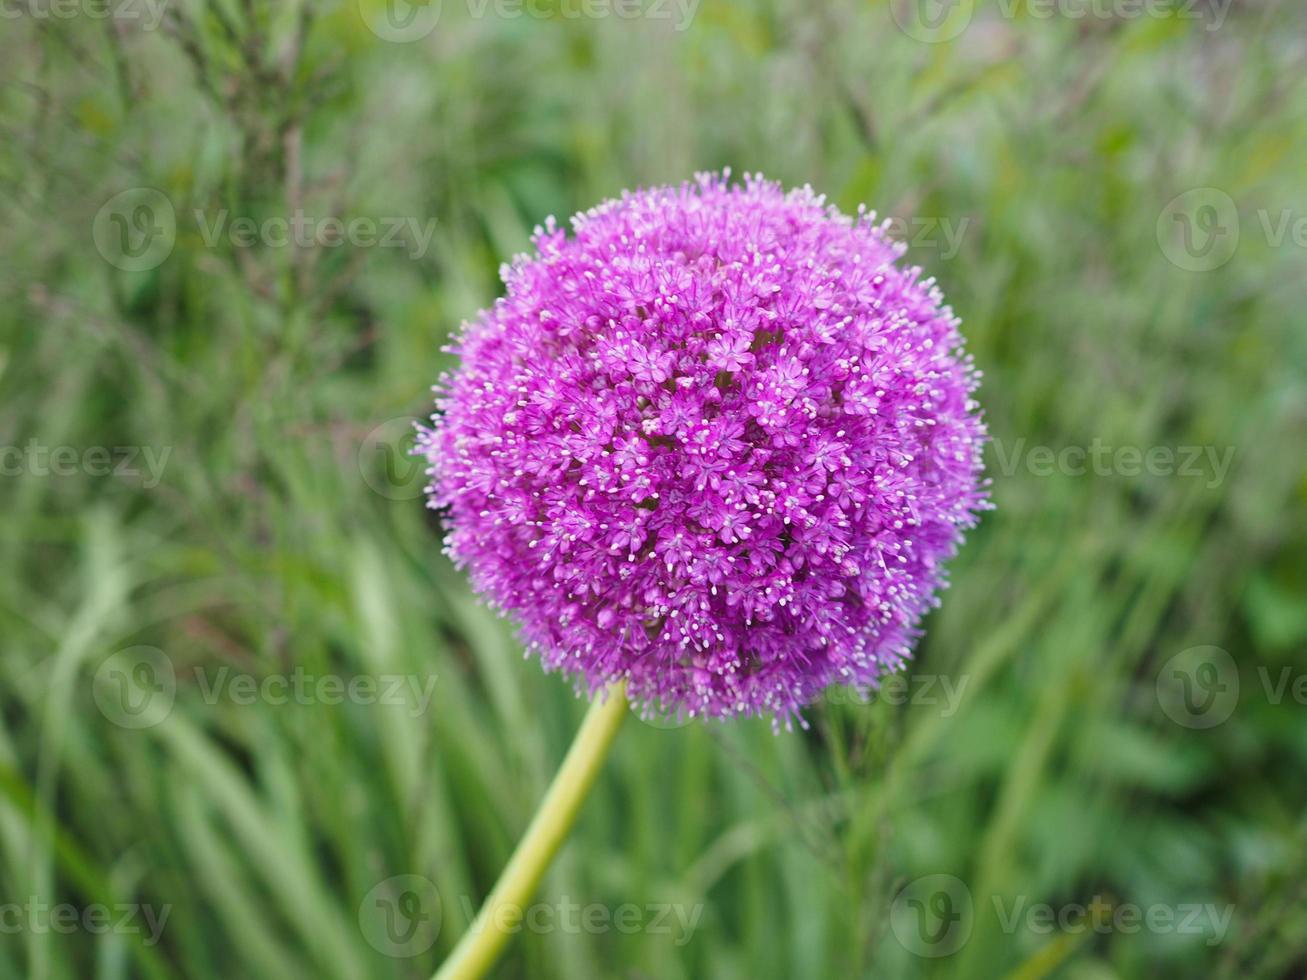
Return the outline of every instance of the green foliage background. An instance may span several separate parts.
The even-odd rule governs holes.
[[[1122,4],[957,3],[966,29],[943,44],[918,41],[885,3],[703,0],[690,18],[579,16],[576,1],[509,7],[444,0],[434,31],[408,44],[377,36],[381,4],[173,0],[157,29],[84,3],[58,18],[34,0],[0,20],[0,445],[167,451],[162,481],[10,464],[0,482],[0,895],[4,903],[143,904],[171,910],[159,943],[127,930],[58,932],[0,917],[0,978],[426,977],[452,946],[525,825],[584,710],[566,682],[541,672],[450,566],[397,445],[407,418],[425,415],[448,333],[498,294],[497,265],[525,247],[531,227],[632,187],[726,166],[817,187],[848,211],[864,201],[905,222],[913,259],[941,280],[984,371],[995,510],[968,541],[911,670],[908,696],[817,705],[807,731],[773,735],[766,722],[668,728],[630,722],[540,901],[703,907],[693,935],[556,928],[519,934],[496,976],[546,978],[1070,977],[1299,977],[1307,972],[1306,705],[1276,684],[1307,675],[1307,248],[1266,228],[1307,215],[1307,46],[1301,5],[1270,0],[1177,3],[1167,16]],[[196,677],[287,675],[298,667],[313,675],[436,677],[430,706],[208,699]],[[435,222],[429,247],[282,247],[205,241],[213,221],[293,215]],[[117,269],[94,244],[98,212],[125,189],[155,187],[175,209],[176,237],[167,259],[143,272]],[[1237,663],[1238,703],[1228,721],[1200,730],[1172,721],[1156,680],[1173,657],[1200,645],[1226,649]],[[1228,931],[1004,927],[1014,907],[1085,905],[1095,898],[1142,907],[1234,906]],[[178,677],[175,704],[158,724],[136,730],[112,723],[95,696],[112,654],[144,644],[165,652]],[[365,900],[378,884],[405,873],[430,879],[442,898],[435,944],[415,957],[391,957],[368,941]],[[1190,188],[1216,188],[1239,208],[1239,248],[1219,269],[1177,267],[1164,209]],[[1233,448],[1229,473],[1072,473],[1029,453],[1092,446]],[[963,885],[971,910],[948,955],[898,935],[913,882],[941,874]]]

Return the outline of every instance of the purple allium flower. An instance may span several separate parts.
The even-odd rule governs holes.
[[[832,682],[870,688],[904,662],[962,534],[988,505],[980,474],[985,430],[973,398],[980,374],[962,351],[957,321],[932,281],[895,263],[903,251],[870,214],[843,216],[807,187],[789,192],[756,176],[731,186],[727,174],[624,195],[574,218],[572,238],[550,221],[534,235],[536,257],[520,256],[502,270],[508,294],[466,327],[455,347],[462,365],[438,385],[437,412],[418,447],[430,464],[429,506],[447,509],[448,552],[492,603],[519,620],[531,653],[594,689],[621,679],[642,709],[717,717],[764,713],[785,724]]]

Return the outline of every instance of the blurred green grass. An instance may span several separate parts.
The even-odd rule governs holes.
[[[536,4],[520,17],[446,1],[430,34],[406,44],[376,36],[380,5],[267,6],[171,3],[160,29],[90,16],[7,18],[1,33],[0,445],[6,448],[0,531],[0,977],[426,977],[454,943],[527,821],[584,708],[564,682],[542,674],[448,564],[401,455],[405,419],[425,415],[447,333],[497,294],[497,270],[547,214],[565,216],[621,189],[724,166],[815,186],[849,211],[865,201],[903,222],[914,259],[941,280],[983,369],[996,505],[958,558],[901,696],[815,706],[809,731],[774,736],[765,722],[666,729],[632,722],[540,896],[542,903],[663,906],[699,916],[688,941],[674,929],[524,929],[496,975],[508,977],[1297,977],[1307,970],[1303,787],[1307,706],[1265,681],[1307,675],[1307,344],[1302,247],[1267,232],[1263,216],[1307,216],[1303,12],[1287,2],[1232,2],[1220,23],[1189,16],[1039,16],[1037,7],[981,3],[959,38],[926,44],[899,27],[888,4],[703,1],[685,31],[664,18],[570,17],[576,6]],[[273,220],[296,213],[433,229],[429,246],[241,247],[205,238],[219,217]],[[1174,656],[1201,645],[1230,651],[1241,689],[1232,717],[1210,730],[1178,725],[1159,699],[1157,677]],[[1234,906],[1226,932],[1005,926],[1015,908],[1085,906],[1095,898],[1142,907]],[[285,677],[299,668],[313,676],[413,678],[401,703],[274,703],[204,695],[217,676]],[[1220,268],[1191,272],[1158,226],[1170,201],[1192,188],[1215,188],[1238,207],[1238,249]],[[1032,452],[1094,446],[1233,449],[1229,473],[1045,471]],[[178,680],[172,711],[149,727],[125,728],[102,708],[105,678],[138,645],[163,650]],[[106,202],[141,186],[164,194],[177,226],[169,255],[148,269],[123,271]],[[394,900],[400,874],[429,879],[442,901],[433,945],[409,957],[378,941],[372,905]],[[128,929],[53,931],[8,908],[35,903],[168,909],[158,943]],[[938,947],[905,916],[933,881],[951,883]],[[137,450],[130,472],[92,473],[90,448]],[[75,454],[68,476],[38,462],[29,445]],[[165,462],[153,486],[144,451]]]

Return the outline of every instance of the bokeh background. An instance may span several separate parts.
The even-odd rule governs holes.
[[[510,978],[1307,977],[1307,316],[1307,17],[1292,0],[759,0],[459,0],[273,4],[254,0],[5,0],[0,33],[0,978],[425,978],[455,943],[525,825],[585,708],[565,681],[543,674],[448,564],[407,449],[459,323],[498,295],[497,271],[548,214],[564,217],[620,190],[725,167],[815,186],[842,208],[877,207],[952,301],[981,368],[995,509],[969,539],[908,675],[869,699],[836,692],[808,713],[809,729],[774,735],[765,721],[713,726],[631,722],[497,975]]]

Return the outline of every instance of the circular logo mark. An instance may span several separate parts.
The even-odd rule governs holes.
[[[440,17],[442,0],[358,0],[359,13],[367,26],[377,37],[384,41],[398,43],[411,43],[426,37],[435,29]]]
[[[137,646],[119,651],[105,660],[94,675],[93,697],[102,714],[113,723],[128,729],[148,728],[163,721],[172,710],[176,693],[176,674],[171,660],[159,649],[147,646]]]
[[[1189,190],[1170,201],[1159,216],[1156,228],[1157,239],[1164,256],[1174,265],[1184,270],[1198,272],[1212,271],[1228,263],[1237,250],[1240,237],[1239,213],[1234,200],[1223,191],[1208,186]]]
[[[957,877],[946,874],[935,874],[918,878],[906,885],[896,896],[890,910],[891,931],[904,948],[918,956],[933,958],[948,956],[960,949],[970,937],[974,924],[973,902],[969,888]]]
[[[379,883],[368,892],[359,906],[358,919],[363,936],[373,948],[387,956],[402,958],[417,956],[429,950],[438,936],[441,923],[441,901],[435,885],[423,876],[404,874],[391,877]]]
[[[96,249],[107,262],[119,269],[131,272],[146,271],[157,267],[169,257],[176,242],[176,214],[171,202],[163,193],[153,188],[140,187],[126,190],[110,198],[98,211],[93,222],[92,235]]]
[[[1157,676],[1156,685],[1158,701],[1163,711],[1170,719],[1187,728],[1205,729],[1214,727],[1231,718],[1239,699],[1240,684],[1236,662],[1226,650],[1214,646],[1196,646],[1185,650],[1168,660]]]
[[[974,12],[974,0],[892,0],[890,7],[892,17],[899,28],[908,36],[923,43],[942,43],[956,38],[969,26]]]
[[[414,500],[424,493],[426,463],[423,457],[414,455],[417,420],[411,417],[400,417],[384,422],[368,433],[358,449],[357,460],[359,471],[367,485],[377,493],[391,500]]]

